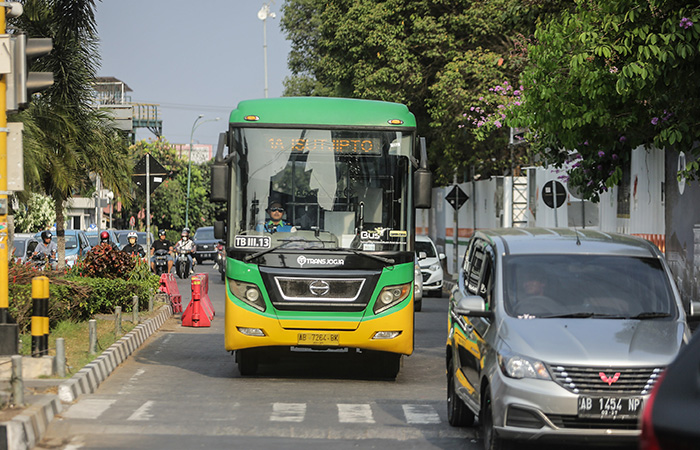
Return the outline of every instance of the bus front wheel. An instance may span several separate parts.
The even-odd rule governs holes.
[[[256,351],[251,349],[236,350],[236,359],[239,371],[242,376],[251,376],[257,374],[259,359]]]
[[[375,364],[376,375],[380,378],[394,380],[400,371],[401,365],[402,355],[393,353],[381,353],[377,355],[377,360]]]

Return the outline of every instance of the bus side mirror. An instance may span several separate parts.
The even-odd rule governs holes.
[[[226,202],[228,199],[228,182],[227,178],[228,172],[228,166],[225,164],[218,164],[216,163],[211,166],[211,187],[210,200],[213,202]]]
[[[419,169],[414,174],[414,208],[429,209],[432,205],[432,174],[429,170]]]
[[[419,167],[414,174],[414,208],[427,209],[431,208],[432,204],[432,174],[428,168],[428,161],[426,143],[424,137],[420,137],[420,144],[421,158]]]
[[[225,225],[223,221],[216,221],[213,223],[214,231],[214,235],[215,239],[217,239],[221,241],[226,238],[225,237]]]

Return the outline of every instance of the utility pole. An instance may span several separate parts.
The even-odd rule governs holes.
[[[9,131],[7,124],[6,100],[7,80],[9,75],[6,70],[0,77],[0,324],[9,324],[9,277],[8,272],[9,268],[8,259],[8,235],[7,218],[8,212],[7,159],[7,139]],[[4,35],[6,32],[6,11],[4,7],[0,7],[0,26]],[[6,336],[0,336],[1,340]]]
[[[28,38],[27,35],[17,30],[11,35],[6,32],[6,19],[20,16],[23,12],[23,5],[18,2],[0,2],[0,27],[2,31],[0,37],[0,62],[0,355],[10,355],[18,353],[18,326],[9,315],[9,270],[8,199],[10,192],[8,182],[8,136],[11,128],[22,130],[16,125],[10,126],[7,122],[7,111],[16,111],[29,102],[33,93],[39,92],[53,84],[53,74],[49,72],[32,72],[28,71],[30,61],[49,53],[53,46],[51,38]],[[21,131],[18,138],[14,140],[13,148],[18,145],[18,150],[21,154]],[[14,184],[13,190],[22,190]]]

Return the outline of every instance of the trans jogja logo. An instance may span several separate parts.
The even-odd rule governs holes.
[[[332,258],[308,258],[303,255],[297,256],[297,263],[302,267],[307,264],[314,265],[329,265],[340,266],[344,265],[344,259]]]

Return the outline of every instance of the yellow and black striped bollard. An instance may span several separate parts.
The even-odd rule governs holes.
[[[48,315],[49,301],[49,278],[44,276],[41,276],[32,278],[32,291],[33,305],[31,323],[32,344],[31,355],[37,357],[48,354],[49,319]]]

